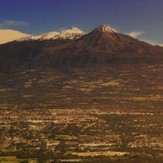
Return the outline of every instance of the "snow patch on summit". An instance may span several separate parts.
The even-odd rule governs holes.
[[[102,25],[98,27],[93,31],[97,32],[110,33],[117,33],[119,32],[115,29],[107,25]]]
[[[42,34],[38,35],[32,35],[28,37],[26,37],[18,41],[33,40],[45,40],[54,39],[52,40],[59,39],[69,39],[71,40],[79,38],[84,35],[87,34],[83,31],[82,31],[79,29],[75,27],[70,27],[72,28],[61,31],[57,32],[56,31]]]
[[[81,33],[82,34],[86,32],[84,32],[78,28],[76,27],[71,27],[71,28],[64,30],[61,31],[61,33]]]

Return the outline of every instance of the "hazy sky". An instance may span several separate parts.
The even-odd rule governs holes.
[[[123,33],[129,33],[134,37],[144,40],[152,41],[158,44],[163,44],[163,0],[0,0],[0,29],[14,29],[22,31],[26,33],[35,34],[57,30],[70,27],[75,26],[87,32],[102,24],[107,24],[115,28]]]

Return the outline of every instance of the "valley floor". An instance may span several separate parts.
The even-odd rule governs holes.
[[[163,65],[124,65],[118,67],[113,65],[107,68],[102,67],[98,69],[94,67],[87,69],[64,69],[56,70],[52,69],[40,70],[31,70],[8,74],[1,74],[0,89],[0,161],[5,163],[10,162],[28,162],[30,163],[53,162],[115,162],[123,163],[129,162],[156,163],[163,162],[163,109]]]
[[[86,162],[98,160],[102,160],[116,162],[125,162],[127,159],[130,163],[139,160],[143,162],[159,162],[163,161],[163,141],[162,143],[163,135],[163,113],[150,112],[147,110],[142,112],[136,110],[124,111],[126,110],[92,109],[47,109],[9,109],[1,108],[0,113],[0,151],[1,155],[14,156],[21,158],[40,158],[37,160],[54,160],[57,162],[61,162],[74,160],[77,162]]]

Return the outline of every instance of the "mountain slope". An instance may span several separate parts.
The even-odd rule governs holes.
[[[25,33],[20,32],[15,30],[7,29],[3,29],[5,30],[0,30],[0,44],[2,44],[16,40],[20,39],[24,37],[28,37],[29,35]]]

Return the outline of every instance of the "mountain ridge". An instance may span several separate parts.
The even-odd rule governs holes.
[[[17,41],[23,41],[38,40],[44,40],[55,39],[53,40],[58,39],[69,39],[71,40],[76,39],[84,35],[85,34],[86,34],[85,32],[76,27],[72,27],[64,30],[58,31],[56,31],[50,32],[37,35],[32,35],[28,37],[25,37]]]
[[[59,39],[68,39],[72,40],[77,39],[87,34],[87,33],[76,27],[72,26],[73,27],[63,29],[58,31],[53,31],[45,33],[32,35],[33,34],[28,34],[20,31],[9,29],[0,29],[0,34],[1,36],[0,41],[0,45],[8,43],[14,41],[20,41],[18,42],[26,41],[30,41],[37,40],[41,41],[45,40],[49,40],[54,39],[52,40]],[[116,29],[106,24],[104,24],[99,26],[92,31],[90,32],[97,32],[99,31],[109,33],[118,33],[120,32]],[[155,45],[151,44],[150,43],[143,40],[139,40],[141,41],[149,44],[154,46],[158,46],[162,47],[162,44]],[[134,37],[127,35],[129,34],[123,34],[125,35],[133,38]],[[17,34],[17,36],[15,36],[12,38],[12,35],[14,35]],[[10,39],[7,39],[7,37],[11,37]],[[5,40],[5,41],[3,40],[4,38]]]

